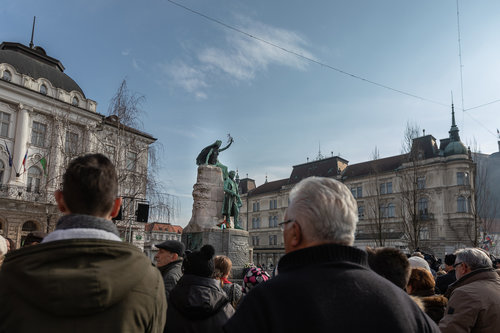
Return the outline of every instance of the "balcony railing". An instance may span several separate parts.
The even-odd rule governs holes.
[[[47,202],[47,194],[45,190],[37,187],[29,186],[24,186],[10,185],[2,184],[0,187],[0,198],[6,198],[23,201],[38,202]]]

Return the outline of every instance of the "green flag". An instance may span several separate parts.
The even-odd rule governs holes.
[[[44,171],[44,174],[46,174],[47,170],[46,171],[47,165],[47,161],[44,156],[43,158],[42,156],[42,160],[41,158],[40,162]]]

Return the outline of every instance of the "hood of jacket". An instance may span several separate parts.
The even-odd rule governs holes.
[[[189,274],[184,274],[170,294],[169,302],[169,306],[172,306],[188,319],[196,319],[198,320],[208,318],[216,313],[229,302],[227,296],[220,286],[220,282],[216,279],[201,277]]]
[[[135,285],[140,282],[143,276],[137,272],[145,272],[152,263],[144,259],[144,254],[137,248],[127,243],[116,241],[93,239],[71,239],[45,243],[20,249],[10,253],[4,261],[0,275],[2,283],[6,283],[12,292],[34,306],[56,315],[87,315],[103,311],[124,299]]]

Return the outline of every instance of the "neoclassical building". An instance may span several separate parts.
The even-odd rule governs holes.
[[[50,56],[40,47],[28,47],[19,43],[3,42],[0,46],[0,234],[13,239],[19,247],[27,233],[34,231],[51,232],[59,216],[52,193],[61,185],[61,178],[69,161],[76,156],[84,153],[99,152],[106,154],[116,165],[120,181],[120,193],[125,199],[120,220],[116,221],[123,234],[123,238],[134,242],[137,246],[142,247],[144,240],[144,222],[137,222],[136,214],[138,203],[145,203],[148,153],[148,148],[156,139],[150,135],[123,125],[116,116],[107,117],[97,112],[97,103],[86,97],[83,91],[75,81],[64,73],[64,67],[60,61]]]
[[[458,248],[472,245],[480,236],[480,226],[474,217],[476,163],[471,159],[471,154],[460,140],[459,133],[452,108],[452,124],[448,138],[442,139],[438,142],[432,135],[426,135],[413,139],[409,146],[409,151],[405,154],[349,165],[348,161],[338,156],[322,157],[310,162],[294,166],[289,178],[268,182],[256,188],[253,179],[245,178],[240,180],[240,188],[243,204],[240,211],[241,223],[250,234],[250,244],[253,248],[254,263],[269,266],[275,265],[284,252],[283,238],[278,225],[284,218],[285,211],[288,206],[290,189],[299,181],[310,176],[330,177],[343,182],[349,187],[358,204],[359,223],[357,228],[355,246],[363,248],[367,246],[388,246],[397,247],[407,253],[419,249],[432,253],[441,258]]]

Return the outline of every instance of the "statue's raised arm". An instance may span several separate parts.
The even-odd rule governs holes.
[[[227,146],[223,148],[220,148],[222,141],[218,140],[214,143],[204,148],[199,154],[196,159],[196,165],[217,165],[219,152],[223,151],[229,148],[234,141],[232,137],[228,133],[229,141]]]

